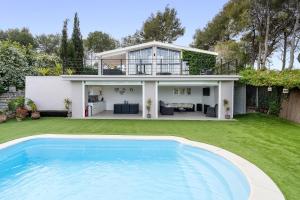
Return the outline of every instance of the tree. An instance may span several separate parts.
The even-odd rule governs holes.
[[[181,24],[180,20],[177,16],[177,11],[173,8],[166,7],[164,11],[165,12],[158,11],[155,15],[153,14],[147,19],[143,26],[142,31],[142,35],[144,39],[144,40],[149,41],[154,40],[158,41],[171,43],[181,36],[184,35],[185,29]]]
[[[45,34],[41,34],[43,35],[36,36],[36,41],[38,46],[38,50],[41,52],[48,54],[54,54],[58,55],[59,53],[59,47],[61,38],[59,34],[51,34],[47,35]]]
[[[82,36],[80,31],[79,22],[80,24],[79,20],[77,12],[76,11],[74,18],[74,23],[72,36],[71,40],[74,48],[74,54],[73,67],[76,68],[76,71],[82,71],[83,65],[84,52]]]
[[[17,28],[13,29],[9,29],[6,31],[4,31],[0,32],[0,40],[8,40],[12,41],[17,42],[22,45],[26,46],[30,46],[36,47],[36,43],[34,38],[32,34],[30,32],[28,28],[24,28],[20,29]]]
[[[216,44],[214,49],[218,54],[218,58],[224,60],[224,62],[229,62],[235,60],[238,62],[239,66],[244,66],[249,63],[250,58],[248,54],[247,55],[246,47],[244,42],[237,42],[232,40],[228,40],[230,41],[219,42]]]
[[[194,37],[194,42],[190,45],[197,48],[206,49],[211,49],[215,46],[217,42],[231,40],[241,32],[248,26],[249,22],[249,14],[250,0],[232,0],[225,4],[225,5],[221,11],[202,29],[197,29]]]
[[[63,67],[68,67],[65,65],[67,65],[68,51],[68,35],[67,31],[68,21],[67,18],[63,23],[62,35],[61,39],[60,48],[60,57],[63,62]]]
[[[106,33],[104,33],[100,31],[97,31],[89,33],[87,38],[85,41],[85,45],[89,51],[90,50],[91,50],[95,52],[101,52],[109,50],[114,49],[119,46],[119,45],[118,41],[111,37]]]
[[[140,44],[144,42],[144,39],[141,32],[140,31],[137,31],[132,35],[127,36],[123,38],[122,37],[121,46],[124,47]]]
[[[30,50],[16,42],[6,41],[0,41],[0,85],[4,86],[6,88],[10,86],[15,86],[18,88],[24,88],[25,76],[33,75],[33,69],[32,65],[29,64],[28,56],[27,54]]]
[[[292,1],[294,4],[294,12],[296,17],[294,21],[292,35],[291,41],[290,56],[289,69],[292,69],[294,64],[294,56],[296,47],[299,40],[297,41],[296,39],[299,32],[300,24],[300,2],[297,0],[296,1]]]

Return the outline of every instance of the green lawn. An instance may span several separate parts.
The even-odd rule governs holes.
[[[193,140],[211,144],[221,147],[237,154],[247,159],[265,171],[279,186],[288,200],[300,200],[300,125],[289,122],[273,117],[255,114],[237,117],[237,121],[230,121],[226,122],[222,121],[162,121],[130,120],[73,120],[61,118],[43,118],[36,121],[28,120],[21,122],[17,122],[12,120],[0,125],[0,143],[24,136],[47,133],[84,134],[118,134],[141,135],[171,135],[183,137]]]

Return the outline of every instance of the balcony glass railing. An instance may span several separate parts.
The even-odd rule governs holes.
[[[228,63],[224,63],[213,68],[206,68],[206,66],[200,66],[198,67],[192,66],[188,63],[196,63],[187,61],[189,60],[175,59],[100,59],[96,60],[85,60],[83,64],[76,62],[69,62],[64,64],[64,71],[67,75],[67,68],[73,69],[73,74],[100,75],[106,76],[113,75],[119,75],[117,76],[127,75],[131,76],[133,75],[156,76],[179,75],[212,75],[221,74],[225,75],[237,73],[236,69],[236,65]]]

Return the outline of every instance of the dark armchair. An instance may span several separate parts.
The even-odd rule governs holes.
[[[218,114],[218,104],[217,104],[213,107],[208,107],[207,109],[206,116],[209,117],[217,117],[218,116],[217,112]]]
[[[174,115],[174,108],[172,107],[167,107],[163,101],[160,101],[160,111],[161,115]]]

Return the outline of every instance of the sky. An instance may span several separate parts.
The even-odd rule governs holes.
[[[180,19],[186,31],[184,35],[174,42],[176,44],[186,46],[190,45],[193,41],[193,37],[195,33],[196,29],[205,27],[208,22],[220,11],[228,0],[0,0],[0,29],[28,27],[34,35],[56,33],[61,33],[63,22],[66,18],[70,19],[69,28],[69,35],[71,35],[72,27],[72,22],[75,12],[78,12],[80,20],[80,26],[83,37],[86,38],[89,32],[98,31],[102,31],[107,33],[119,40],[123,37],[133,34],[137,30],[141,29],[142,24],[151,14],[163,9],[168,5],[177,10]],[[280,69],[281,64],[279,52],[272,55],[270,68]],[[300,65],[295,57],[295,67],[300,69]]]
[[[182,24],[186,29],[184,36],[175,41],[175,44],[187,46],[192,43],[194,33],[197,28],[203,28],[223,7],[227,0],[0,0],[0,29],[28,27],[34,35],[45,33],[61,33],[63,20],[67,18],[72,22],[75,12],[78,12],[80,20],[80,26],[83,37],[85,38],[89,32],[98,31],[103,31],[118,39],[134,33],[136,30],[140,29],[143,23],[151,14],[163,9],[168,5],[178,11],[178,16],[181,20]],[[72,24],[69,24],[69,34],[71,34]]]

